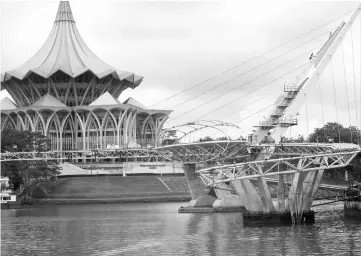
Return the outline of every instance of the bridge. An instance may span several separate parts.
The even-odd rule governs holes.
[[[252,133],[244,140],[231,140],[224,131],[228,128],[240,128],[236,125],[230,122],[197,120],[165,129],[157,138],[156,147],[149,149],[135,149],[64,151],[38,152],[11,152],[1,153],[0,162],[17,161],[54,160],[83,160],[91,158],[106,159],[119,159],[136,158],[159,159],[182,162],[192,197],[191,207],[230,207],[244,205],[248,212],[279,213],[290,212],[300,218],[304,212],[309,212],[316,192],[319,188],[328,186],[320,185],[321,178],[326,171],[349,166],[352,162],[361,152],[360,145],[341,143],[285,143],[283,139],[287,131],[300,123],[297,119],[298,113],[302,105],[306,102],[306,114],[308,119],[307,101],[306,94],[313,88],[317,88],[320,82],[321,74],[332,64],[332,60],[338,48],[343,49],[342,43],[348,33],[359,16],[361,9],[361,5],[331,33],[329,37],[316,54],[312,54],[303,71],[292,84],[285,84],[284,91],[274,104],[263,108],[270,111],[267,117],[257,123]],[[209,141],[190,141],[191,136],[197,133],[201,134],[207,129],[214,129],[216,133],[223,133],[228,139]],[[277,203],[272,198],[268,185],[277,183]],[[199,163],[205,164],[203,169],[196,168]],[[272,137],[273,141],[263,141],[268,137]],[[164,141],[172,141],[169,145]],[[336,190],[342,187],[332,187]],[[336,113],[338,117],[336,104]]]

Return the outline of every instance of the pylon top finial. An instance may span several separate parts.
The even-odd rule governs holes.
[[[55,21],[56,22],[66,21],[75,22],[73,17],[69,2],[67,1],[60,1],[59,5],[58,10]]]

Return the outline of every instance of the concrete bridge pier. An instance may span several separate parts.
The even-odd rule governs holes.
[[[210,191],[205,185],[201,179],[196,173],[196,164],[183,164],[183,168],[185,175],[187,179],[188,186],[191,193],[192,199],[189,203],[190,208],[191,207],[212,207],[214,202],[217,200],[214,196],[209,195]]]
[[[266,181],[264,177],[258,177],[257,179],[258,183],[259,193],[262,201],[263,211],[263,212],[267,213],[275,210],[269,189],[269,188]]]
[[[323,175],[324,171],[323,169],[319,169],[321,170],[310,171],[306,173],[302,172],[296,173],[293,180],[290,190],[288,198],[288,205],[286,206],[286,210],[290,210],[294,215],[299,216],[305,212],[310,212],[312,203],[313,203],[314,197],[319,185]]]
[[[221,207],[226,207],[241,206],[241,203],[237,195],[233,195],[231,192],[231,188],[225,184],[220,184],[214,189],[217,197],[217,198],[213,205],[214,208]]]
[[[278,182],[277,199],[278,203],[277,204],[276,210],[280,211],[278,212],[283,212],[286,210],[285,205],[285,195],[286,191],[285,180],[284,174],[282,174],[278,176]]]
[[[189,203],[188,208],[180,208],[179,212],[238,212],[245,208],[239,196],[231,193],[232,188],[225,184],[219,184],[217,188],[214,189],[214,193],[212,193],[212,189],[206,187],[204,183],[200,177],[196,173],[196,164],[184,164],[183,169],[188,183],[189,189],[191,193],[192,199]]]
[[[314,196],[317,190],[323,175],[324,171],[325,170],[315,170],[317,171],[312,171],[308,172],[306,176],[304,181],[303,186],[304,199],[302,203],[302,210],[305,211],[310,211],[314,198]]]
[[[259,212],[263,209],[262,205],[262,201],[257,191],[253,185],[249,180],[243,179],[245,180],[237,180],[231,181],[231,183],[235,189],[239,197],[241,202],[246,209],[246,210],[251,211]]]

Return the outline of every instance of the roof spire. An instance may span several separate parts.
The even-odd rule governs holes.
[[[55,21],[56,22],[66,21],[75,22],[73,17],[69,2],[67,1],[60,1],[59,5],[58,10]]]

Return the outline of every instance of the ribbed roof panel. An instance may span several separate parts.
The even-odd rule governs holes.
[[[60,2],[57,14],[55,21],[56,22],[62,21],[66,21],[75,22],[73,17],[69,2],[67,1],[60,1]]]
[[[82,74],[87,71],[94,73],[99,79],[111,74],[117,79],[122,80],[127,80],[131,82],[129,87],[134,88],[139,85],[143,78],[130,72],[118,70],[110,66],[96,56],[87,46],[81,37],[77,29],[70,7],[69,2],[61,0],[52,30],[47,40],[40,50],[27,62],[21,66],[5,73],[2,77],[2,82],[15,77],[21,80],[33,72],[45,78],[48,78],[55,73],[60,70],[74,78]]]

